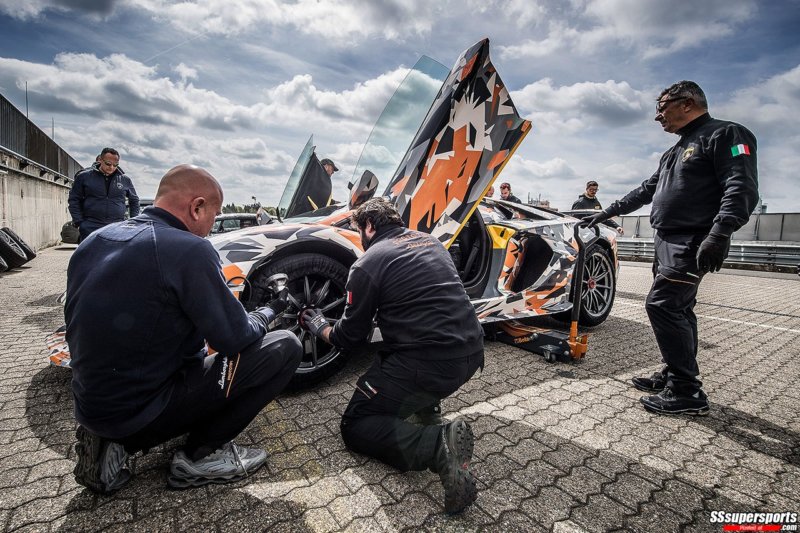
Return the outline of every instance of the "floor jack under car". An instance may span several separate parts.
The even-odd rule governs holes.
[[[597,227],[592,228],[595,234],[591,240],[583,242],[579,230],[587,225],[582,222],[575,225],[574,234],[578,249],[578,254],[573,274],[573,285],[576,281],[582,285],[571,292],[573,306],[571,311],[569,332],[548,328],[539,327],[514,320],[499,323],[491,335],[493,339],[542,355],[547,362],[565,362],[581,360],[586,354],[588,347],[588,334],[578,335],[578,323],[580,314],[585,255],[585,250],[599,238],[599,231]]]

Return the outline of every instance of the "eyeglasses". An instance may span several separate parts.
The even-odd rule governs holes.
[[[662,114],[669,106],[668,104],[671,102],[688,99],[686,97],[676,97],[672,98],[669,98],[665,100],[662,100],[656,103],[656,115]]]
[[[118,167],[118,163],[115,163],[107,161],[102,161],[102,164],[113,167]]]

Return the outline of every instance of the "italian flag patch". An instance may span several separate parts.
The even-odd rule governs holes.
[[[741,155],[750,155],[750,147],[746,144],[740,144],[731,147],[731,152],[733,157]]]

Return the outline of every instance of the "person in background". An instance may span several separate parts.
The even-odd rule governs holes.
[[[602,210],[602,206],[596,196],[599,186],[596,181],[591,180],[587,182],[584,194],[579,195],[579,198],[573,203],[572,208],[574,210]],[[614,229],[621,235],[625,234],[623,228],[613,220],[610,219],[603,222]]]
[[[633,387],[650,394],[639,399],[646,410],[660,414],[706,415],[709,411],[709,403],[699,378],[697,318],[693,311],[700,282],[706,274],[720,270],[728,253],[732,233],[747,223],[759,199],[757,173],[756,138],[748,129],[737,123],[713,118],[709,115],[706,95],[696,82],[683,80],[661,91],[656,103],[655,118],[665,131],[679,136],[677,143],[663,154],[656,172],[638,187],[610,206],[586,219],[591,227],[614,216],[629,213],[652,202],[650,221],[655,230],[654,241],[655,254],[653,268],[654,280],[644,304],[662,356],[663,369],[649,377],[632,378]]]
[[[521,203],[521,200],[519,198],[512,194],[510,184],[507,182],[503,182],[500,186],[501,199],[507,201],[517,203]]]
[[[120,155],[116,149],[103,148],[95,163],[89,168],[77,173],[68,197],[68,207],[74,226],[79,228],[81,242],[94,231],[108,224],[125,220],[126,198],[131,219],[139,214],[139,199],[131,180],[119,167]]]
[[[327,173],[330,178],[333,174],[339,170],[330,158],[325,158],[320,161],[320,163]]]

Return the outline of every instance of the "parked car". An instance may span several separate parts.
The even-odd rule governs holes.
[[[212,235],[224,233],[258,225],[257,217],[255,213],[227,213],[216,217],[210,233]]]
[[[331,321],[340,318],[345,308],[345,284],[350,266],[363,252],[359,235],[349,227],[351,211],[376,193],[380,176],[389,176],[383,195],[394,203],[409,228],[431,233],[448,249],[482,324],[543,315],[564,316],[572,309],[570,294],[577,287],[572,274],[578,253],[574,235],[577,218],[529,206],[484,198],[487,191],[530,129],[530,122],[519,117],[508,92],[490,60],[488,40],[483,40],[463,52],[450,72],[426,58],[417,63],[385,107],[361,154],[347,204],[328,205],[330,189],[318,191],[308,183],[317,179],[313,140],[309,140],[289,180],[277,210],[282,222],[209,238],[222,260],[224,274],[247,310],[264,305],[272,298],[267,280],[276,273],[286,273],[293,303],[273,324],[297,334],[306,351],[293,383],[308,384],[326,378],[343,366],[347,354],[305,332],[297,323],[298,312],[307,307],[320,308]],[[581,323],[592,327],[606,320],[613,306],[617,273],[616,232],[600,227],[600,238],[588,248],[581,290]]]

